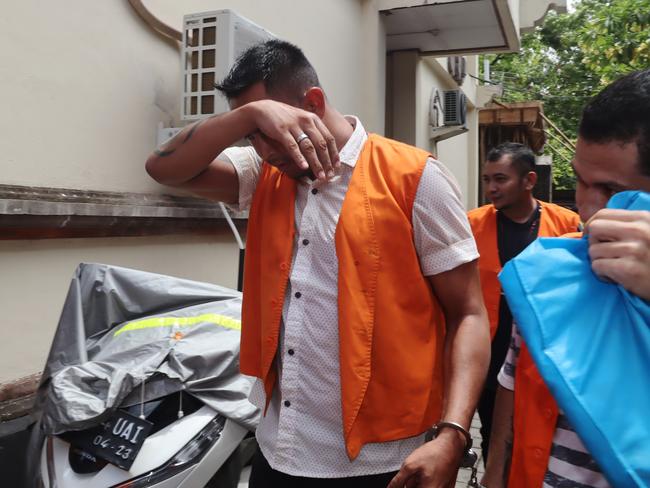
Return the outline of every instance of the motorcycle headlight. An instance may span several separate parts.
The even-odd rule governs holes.
[[[156,469],[148,473],[120,484],[116,485],[110,488],[144,488],[173,476],[193,465],[198,463],[208,450],[221,435],[226,421],[225,417],[217,415],[167,463]]]

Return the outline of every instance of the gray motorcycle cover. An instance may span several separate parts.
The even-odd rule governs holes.
[[[103,264],[80,264],[72,279],[38,391],[34,410],[45,434],[54,434],[91,427],[100,422],[119,406],[129,406],[183,390],[196,397],[221,414],[252,430],[257,426],[260,411],[247,399],[254,380],[239,373],[241,292],[215,285]]]

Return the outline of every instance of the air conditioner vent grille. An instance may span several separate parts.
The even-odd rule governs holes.
[[[196,120],[227,111],[228,107],[226,100],[215,90],[214,85],[225,77],[239,55],[247,48],[257,43],[275,37],[268,31],[230,10],[227,9],[216,11],[186,15],[183,20],[182,59],[183,80],[182,85],[181,120]]]
[[[459,90],[449,90],[444,92],[444,125],[448,126],[457,125],[465,125],[466,121],[466,96]]]

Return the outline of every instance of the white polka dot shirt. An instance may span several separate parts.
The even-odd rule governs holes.
[[[338,266],[334,237],[340,211],[356,162],[368,136],[358,118],[347,117],[355,127],[354,133],[340,152],[341,169],[337,177],[329,182],[302,180],[298,185],[295,206],[296,238],[289,281],[285,297],[277,360],[279,379],[268,409],[257,430],[257,438],[262,452],[273,469],[295,476],[330,478],[358,476],[396,471],[407,456],[423,442],[424,435],[390,442],[366,444],[355,461],[350,461],[346,453],[343,433],[339,365],[337,290]],[[421,177],[413,208],[414,242],[424,276],[430,276],[449,270],[479,257],[455,181],[443,165],[430,158]],[[228,149],[218,158],[231,161],[237,170],[239,181],[239,210],[249,208],[260,173],[261,160],[251,147]],[[251,402],[264,406],[264,389],[259,380],[251,396]]]

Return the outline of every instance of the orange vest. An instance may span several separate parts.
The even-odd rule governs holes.
[[[534,488],[541,487],[547,470],[559,409],[554,399],[538,371],[526,346],[522,343],[516,368],[515,377],[513,428],[513,444],[511,465],[508,484],[508,488]]]
[[[338,286],[340,374],[344,438],[348,455],[353,460],[365,443],[391,441],[421,434],[440,418],[443,394],[443,364],[444,320],[428,281],[422,274],[413,241],[412,208],[419,182],[429,154],[419,149],[370,134],[357,162],[341,210],[335,234],[335,243],[339,267]],[[241,372],[263,379],[267,406],[277,379],[275,356],[277,351],[281,315],[295,238],[294,217],[296,182],[270,165],[264,163],[261,177],[254,195],[249,217],[242,317]]]
[[[513,443],[512,458],[508,486],[512,488],[532,488],[541,487],[546,473],[559,412],[558,406],[540,374],[525,344],[522,342],[515,372],[514,410],[513,421]],[[580,237],[582,233],[569,233],[562,237]]]
[[[490,326],[491,338],[495,335],[498,324],[501,289],[498,278],[501,268],[497,243],[497,212],[494,205],[488,204],[468,212],[468,216],[480,255],[478,264],[484,301],[487,309]],[[580,223],[579,215],[563,207],[550,203],[539,201],[541,212],[538,235],[545,237],[554,237],[563,235],[577,230]]]

